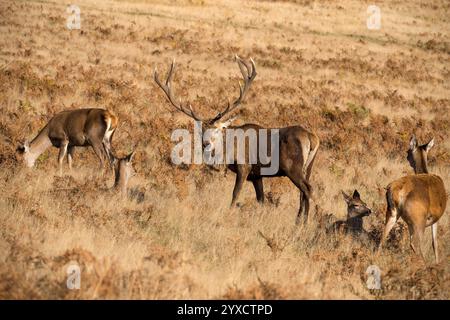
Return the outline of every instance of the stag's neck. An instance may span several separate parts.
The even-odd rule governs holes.
[[[52,145],[51,141],[48,135],[48,128],[46,125],[39,133],[31,142],[29,146],[29,149],[28,156],[31,162],[34,164],[35,160],[45,151]]]

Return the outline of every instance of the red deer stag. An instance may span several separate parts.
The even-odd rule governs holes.
[[[256,75],[256,68],[253,60],[245,61],[236,56],[236,60],[244,81],[243,86],[239,83],[240,92],[238,98],[226,106],[223,111],[211,118],[205,119],[199,117],[190,105],[185,105],[173,95],[171,83],[176,63],[172,62],[164,83],[160,82],[156,68],[154,74],[154,80],[163,91],[174,108],[197,121],[201,121],[203,132],[208,129],[213,129],[222,139],[225,134],[225,129],[241,130],[246,138],[252,132],[264,132],[262,138],[266,134],[270,137],[273,132],[277,132],[279,138],[275,142],[278,146],[278,152],[275,156],[278,161],[278,166],[276,172],[272,174],[265,174],[263,168],[272,166],[272,159],[263,164],[258,157],[260,153],[260,146],[261,134],[256,136],[256,148],[251,148],[244,163],[237,161],[236,156],[233,151],[232,161],[227,161],[227,167],[237,174],[233,192],[231,206],[235,205],[244,181],[251,181],[255,189],[257,202],[264,203],[263,177],[286,176],[296,185],[300,192],[300,206],[296,221],[299,222],[302,212],[306,221],[308,215],[312,190],[309,181],[313,164],[319,145],[319,137],[300,126],[294,126],[279,128],[270,128],[266,129],[256,124],[246,124],[239,126],[229,126],[231,121],[218,123],[225,116],[237,108],[243,101]],[[217,151],[214,144],[215,138],[203,135],[203,147],[212,152]],[[269,143],[266,154],[271,154],[271,143],[269,137]],[[254,162],[249,162],[248,158],[258,159]]]
[[[416,174],[403,177],[394,181],[388,185],[386,195],[387,204],[386,223],[379,247],[381,249],[390,231],[400,217],[407,223],[410,235],[411,249],[423,259],[424,259],[421,248],[421,244],[425,228],[431,225],[432,241],[436,263],[439,262],[437,234],[437,222],[445,212],[447,200],[447,196],[443,181],[439,176],[428,173],[427,164],[427,153],[434,144],[434,139],[424,145],[419,145],[414,135],[411,139],[407,158],[411,165],[414,169]]]
[[[117,127],[118,119],[114,114],[109,111],[101,109],[90,108],[86,109],[68,110],[60,112],[53,117],[30,143],[26,142],[17,149],[23,154],[25,163],[29,167],[33,167],[37,158],[49,147],[53,146],[59,149],[58,161],[60,174],[62,174],[62,163],[66,153],[70,170],[72,166],[74,147],[78,146],[83,147],[91,146],[98,157],[103,168],[106,160],[111,164],[113,160],[111,149],[111,143],[112,137]]]

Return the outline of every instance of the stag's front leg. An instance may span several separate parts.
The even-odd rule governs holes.
[[[235,184],[233,192],[232,202],[231,203],[231,207],[234,207],[241,190],[244,182],[247,178],[250,171],[247,165],[238,165],[237,168],[237,172]]]
[[[59,175],[62,176],[62,165],[65,154],[66,156],[68,145],[68,141],[64,141],[62,142],[61,142],[58,159],[59,169]]]

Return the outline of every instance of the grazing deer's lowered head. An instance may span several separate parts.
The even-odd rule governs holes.
[[[114,158],[113,162],[114,166],[115,178],[114,189],[120,191],[122,195],[126,195],[128,183],[131,177],[135,175],[135,171],[132,165],[132,162],[135,152],[134,150],[132,153],[123,158]]]
[[[34,166],[35,162],[38,157],[42,152],[41,150],[43,149],[45,150],[51,144],[49,140],[48,139],[47,143],[42,143],[42,146],[38,152],[35,151],[30,149],[30,144],[28,140],[26,140],[23,144],[18,146],[17,150],[21,155],[22,153],[23,160],[25,164],[28,168],[32,168]]]
[[[420,146],[414,134],[410,141],[410,146],[407,153],[407,159],[410,164],[414,170],[416,174],[424,173],[428,173],[427,164],[427,156],[429,151],[434,145],[434,137],[427,143]]]

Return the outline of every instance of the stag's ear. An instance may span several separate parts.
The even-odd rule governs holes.
[[[417,147],[417,140],[414,134],[413,134],[410,140],[410,150],[414,151]]]
[[[127,155],[125,159],[126,159],[127,162],[131,162],[135,154],[135,150],[133,151],[128,155]]]
[[[425,145],[424,145],[426,152],[430,152],[429,151],[434,145],[434,138],[433,138]]]
[[[360,199],[360,195],[358,191],[355,189],[353,195],[353,199]]]
[[[351,201],[353,199],[343,191],[341,191],[342,195],[343,195],[344,199],[348,205]]]
[[[229,127],[233,121],[238,117],[236,116],[234,117],[233,117],[224,122],[220,123],[220,128],[223,129]]]

